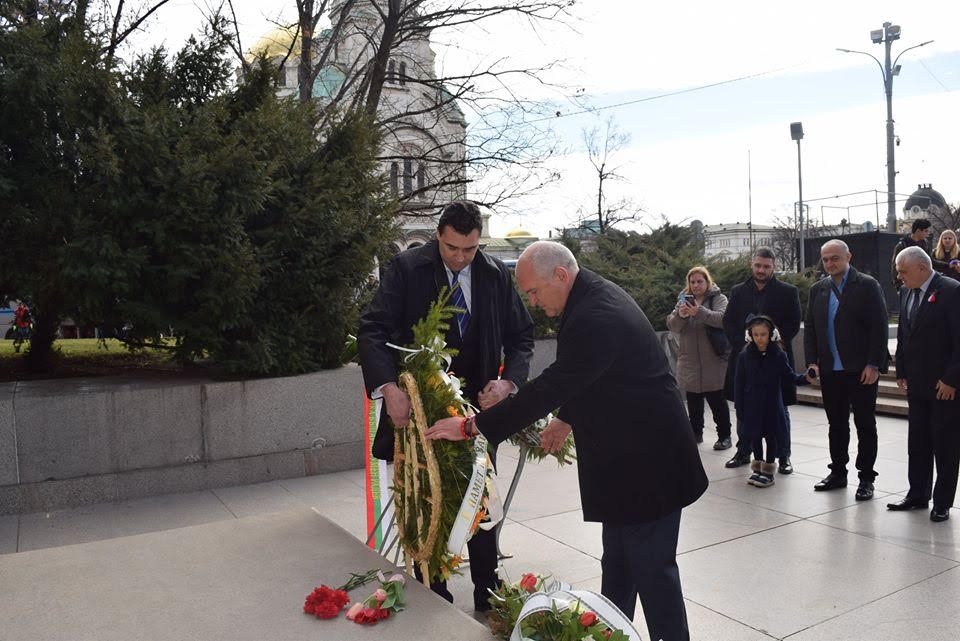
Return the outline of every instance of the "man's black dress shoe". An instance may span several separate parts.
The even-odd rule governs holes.
[[[856,501],[863,501],[872,499],[874,495],[874,484],[869,482],[861,482],[856,492],[855,497]]]
[[[923,500],[911,498],[905,498],[900,501],[895,503],[887,503],[887,509],[891,511],[903,511],[915,509],[926,509],[928,506],[928,500]]]
[[[725,464],[725,468],[734,468],[749,464],[750,462],[750,453],[743,454],[737,453],[729,460]]]
[[[793,473],[794,469],[789,458],[790,457],[781,457],[779,460],[778,472],[781,474],[786,475]]]
[[[941,522],[945,521],[949,519],[949,508],[941,508],[935,507],[931,510],[930,517],[931,522]]]
[[[847,480],[846,476],[840,476],[831,474],[813,486],[815,491],[826,491],[843,488],[847,487]]]

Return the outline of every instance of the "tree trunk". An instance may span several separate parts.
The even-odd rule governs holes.
[[[61,320],[55,310],[59,310],[61,306],[46,304],[36,310],[30,341],[30,346],[25,359],[25,366],[28,373],[33,374],[47,373],[53,368],[53,355],[52,344],[56,338]]]

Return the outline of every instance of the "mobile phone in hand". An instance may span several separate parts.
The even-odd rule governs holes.
[[[684,303],[690,306],[693,306],[695,302],[695,296],[690,294],[685,294],[684,297]]]

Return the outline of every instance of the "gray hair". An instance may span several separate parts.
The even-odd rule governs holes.
[[[520,257],[524,262],[528,261],[535,274],[540,277],[545,277],[550,275],[556,267],[564,267],[574,276],[579,272],[579,267],[571,251],[560,242],[540,240],[533,243],[524,250]]]
[[[929,255],[919,246],[911,246],[902,250],[897,254],[895,263],[904,265],[916,263],[921,263],[932,270],[932,261]]]

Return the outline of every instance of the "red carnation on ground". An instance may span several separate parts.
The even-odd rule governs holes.
[[[388,618],[390,614],[389,610],[377,607],[365,607],[354,616],[354,622],[360,624],[367,624],[371,625],[376,623],[381,620]]]
[[[343,607],[349,602],[349,598],[346,592],[342,590],[334,590],[325,585],[321,585],[313,590],[305,599],[304,608],[304,612],[308,614],[314,615],[321,619],[328,619],[335,618]]]

